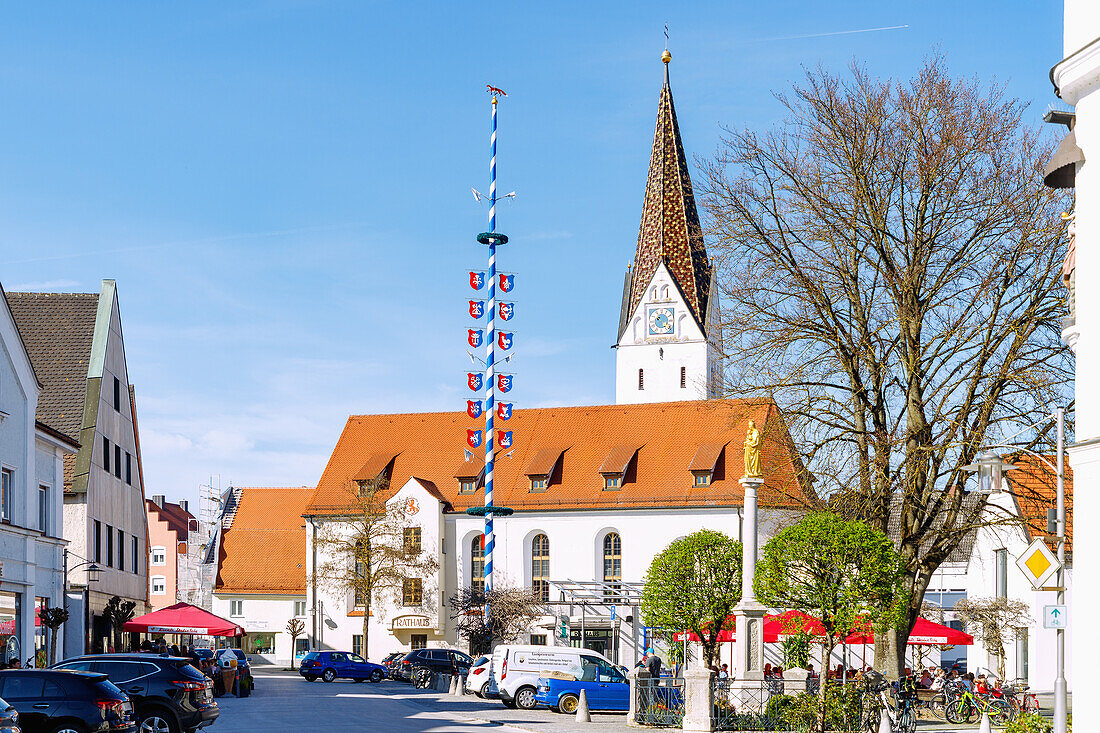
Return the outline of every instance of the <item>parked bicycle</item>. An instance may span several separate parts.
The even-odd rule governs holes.
[[[1001,691],[1012,709],[1014,718],[1021,713],[1040,713],[1039,704],[1037,696],[1029,691],[1029,687],[1025,680],[1018,679],[1002,686]]]
[[[1014,716],[1011,706],[1004,698],[995,698],[984,695],[977,694],[963,687],[959,698],[946,706],[946,716],[948,721],[955,724],[971,724],[984,713],[988,714],[992,725],[1002,726],[1008,723]]]
[[[877,733],[884,711],[890,721],[892,730],[896,733],[916,733],[916,703],[914,695],[907,693],[895,694],[893,686],[884,676],[872,671],[865,674],[867,689],[863,704],[864,710],[863,729],[870,733]]]
[[[433,681],[433,670],[427,667],[415,667],[412,672],[412,679],[413,687],[422,689],[431,688]]]

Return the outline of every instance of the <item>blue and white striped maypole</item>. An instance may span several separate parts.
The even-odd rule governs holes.
[[[492,588],[494,538],[493,529],[493,476],[495,447],[494,422],[494,369],[496,342],[495,329],[496,301],[495,297],[496,279],[496,237],[490,236],[488,244],[489,252],[488,279],[488,317],[486,347],[486,390],[485,481],[484,552],[484,586],[487,594]],[[491,112],[489,215],[489,234],[496,234],[496,151],[498,98],[495,92],[492,96]]]

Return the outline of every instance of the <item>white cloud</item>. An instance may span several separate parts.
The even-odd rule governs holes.
[[[79,287],[80,283],[78,281],[65,279],[57,279],[44,281],[19,283],[5,288],[8,292],[72,292]]]

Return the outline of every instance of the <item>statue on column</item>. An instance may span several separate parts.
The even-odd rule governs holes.
[[[754,421],[750,420],[748,423],[748,428],[744,445],[744,452],[745,478],[756,478],[762,476],[760,460],[760,432],[756,429]]]

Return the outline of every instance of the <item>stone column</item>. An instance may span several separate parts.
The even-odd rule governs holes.
[[[740,483],[744,489],[744,517],[742,525],[743,562],[742,599],[735,609],[736,633],[734,644],[734,666],[731,684],[731,697],[749,699],[758,697],[763,681],[764,653],[763,628],[764,619],[767,609],[756,600],[753,585],[756,564],[758,532],[757,492],[764,479],[757,477],[742,477]]]
[[[714,674],[711,670],[700,667],[692,667],[685,672],[684,691],[685,705],[684,716],[682,726],[683,733],[710,733],[715,729],[712,719],[714,700],[713,687],[712,682]]]
[[[637,717],[639,711],[645,709],[649,703],[649,690],[647,682],[650,678],[648,670],[643,667],[636,667],[628,671],[627,675],[630,689],[630,695],[627,722],[629,726],[638,726]]]

